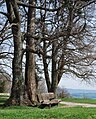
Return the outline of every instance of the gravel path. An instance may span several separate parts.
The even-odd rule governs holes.
[[[73,107],[77,106],[86,107],[96,107],[96,104],[92,104],[82,103],[68,102],[61,101],[60,104],[64,104],[65,107]]]

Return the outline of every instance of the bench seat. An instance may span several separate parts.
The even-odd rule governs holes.
[[[50,108],[51,107],[57,105],[59,105],[57,104],[61,101],[57,99],[56,100],[54,93],[41,93],[43,94],[38,94],[39,106],[39,107],[43,108],[47,107],[46,106]]]

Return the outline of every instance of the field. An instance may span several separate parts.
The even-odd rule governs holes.
[[[76,107],[68,108],[64,108],[63,105],[58,106],[57,108],[57,106],[50,109],[46,108],[48,109],[41,109],[34,107],[36,108],[30,107],[7,107],[5,108],[1,106],[0,109],[0,119],[96,119],[96,108],[88,108]],[[0,104],[3,104],[7,97],[8,99],[8,96],[7,96],[0,96]]]

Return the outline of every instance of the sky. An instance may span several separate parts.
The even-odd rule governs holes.
[[[82,80],[75,78],[77,77],[73,78],[75,77],[72,78],[72,76],[65,76],[67,77],[63,77],[59,84],[59,86],[63,88],[74,89],[78,89],[91,90],[96,90],[96,83],[92,82],[90,84],[84,81],[80,81]]]

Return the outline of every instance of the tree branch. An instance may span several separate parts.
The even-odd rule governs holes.
[[[24,3],[20,1],[17,1],[17,4],[21,6],[28,7],[30,7],[43,10],[47,11],[52,12],[58,11],[61,7],[60,7],[56,9],[44,8],[40,6],[32,6],[34,5]]]

